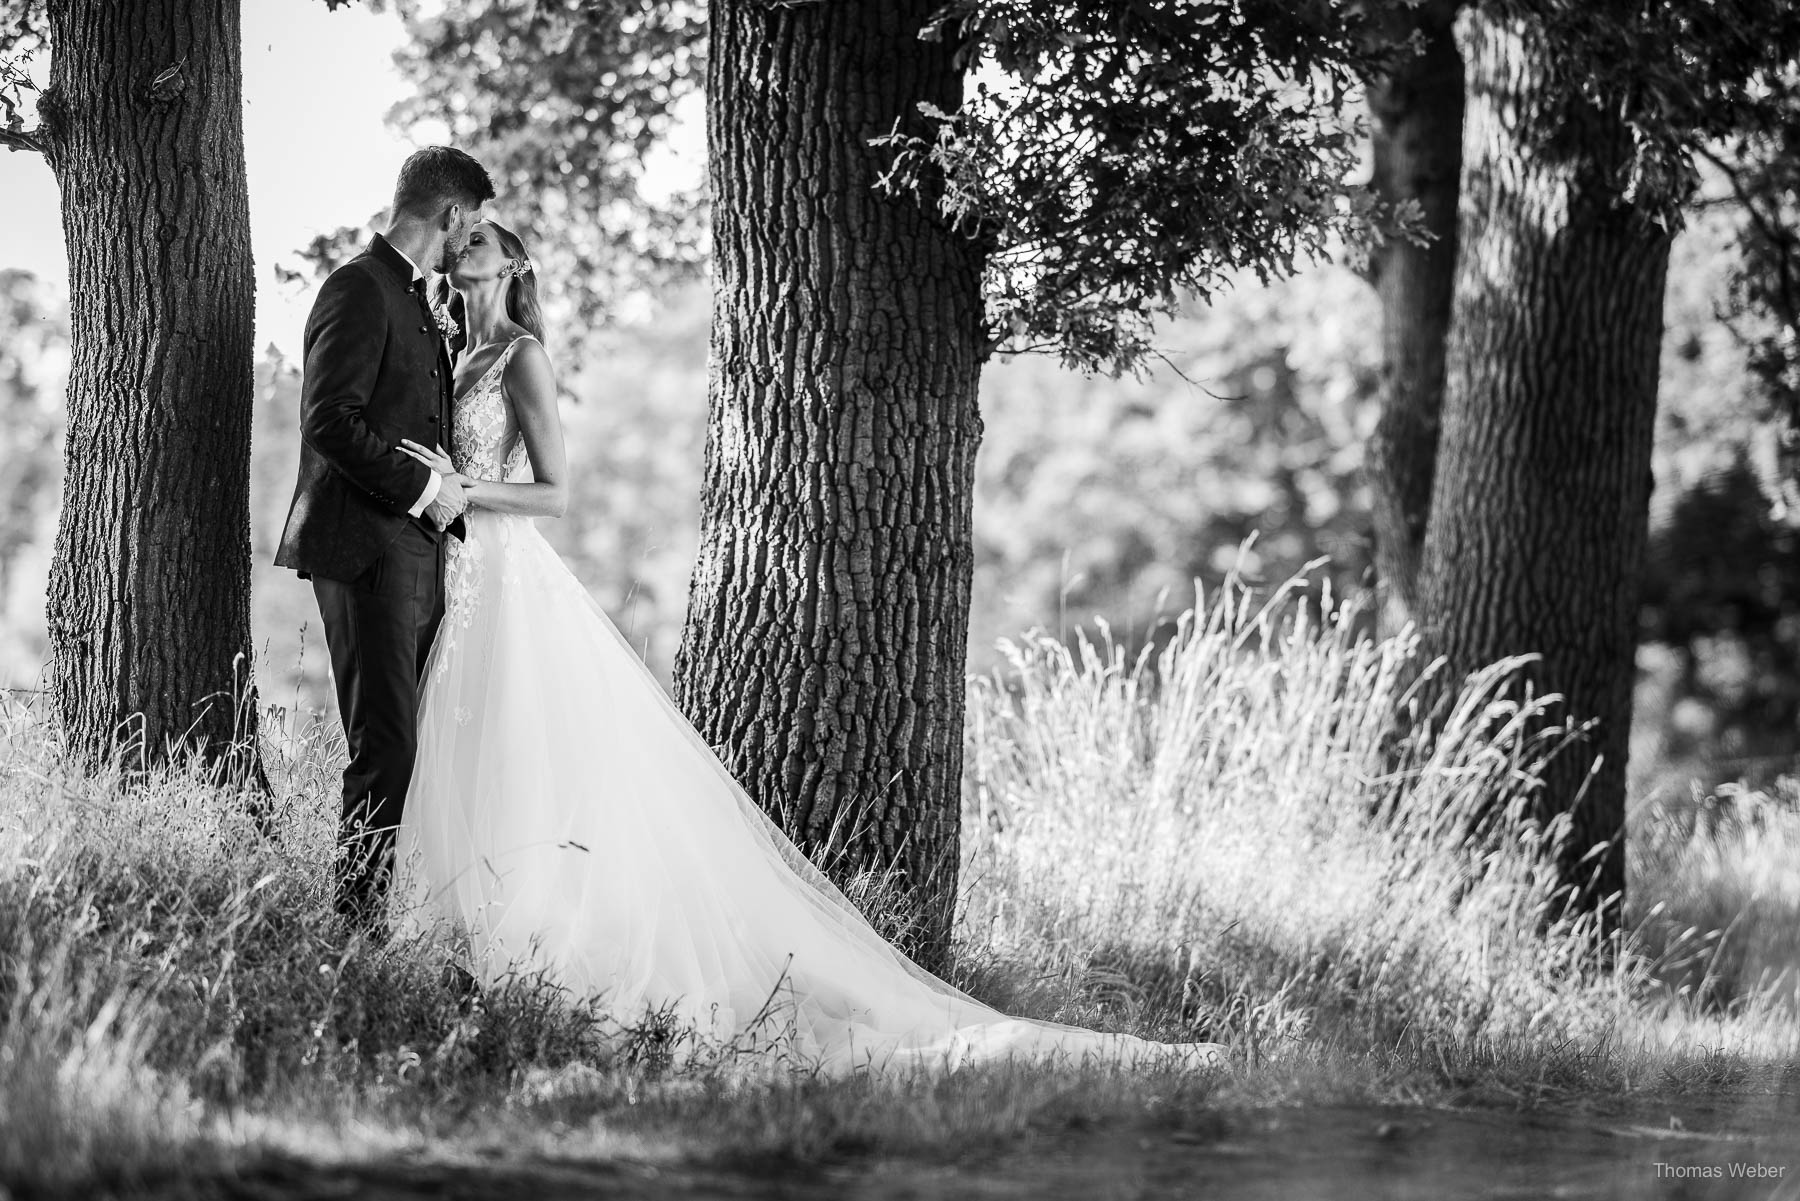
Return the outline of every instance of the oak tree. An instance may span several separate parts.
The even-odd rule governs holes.
[[[1414,5],[1394,5],[1376,26],[1376,36],[1396,47],[1392,60],[1368,79],[1367,98],[1371,115],[1372,189],[1395,210],[1406,206],[1417,221],[1411,236],[1387,236],[1371,253],[1367,271],[1382,306],[1382,367],[1381,412],[1364,448],[1381,628],[1395,634],[1416,616],[1418,566],[1429,515],[1443,399],[1445,360],[1458,241],[1457,223],[1464,112],[1464,64],[1452,30],[1460,0],[1432,0]]]
[[[1705,140],[1730,130],[1800,47],[1800,16],[1755,3],[1578,3],[1574,0],[1484,0],[1467,6],[1456,27],[1467,85],[1455,275],[1444,357],[1442,418],[1416,587],[1418,616],[1430,648],[1448,659],[1451,679],[1507,656],[1536,655],[1520,683],[1561,698],[1547,716],[1585,728],[1584,741],[1553,759],[1532,804],[1543,829],[1565,826],[1556,855],[1566,903],[1611,925],[1623,912],[1625,781],[1665,279],[1671,239],[1693,180],[1692,155]]]
[[[137,766],[193,749],[240,772],[256,773],[256,713],[250,679],[248,464],[250,431],[253,288],[241,112],[241,54],[238,0],[54,0],[46,5],[10,4],[0,14],[0,50],[18,51],[46,41],[52,53],[49,80],[26,123],[28,80],[14,63],[7,76],[1,145],[44,156],[57,178],[69,261],[72,359],[68,385],[64,495],[48,597],[50,683],[68,753],[92,765],[120,756]]]

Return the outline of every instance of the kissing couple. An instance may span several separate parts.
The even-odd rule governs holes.
[[[781,1062],[825,1073],[934,1069],[1011,1058],[1212,1065],[1223,1049],[1215,1044],[1166,1044],[1002,1015],[921,969],[885,940],[743,792],[532,522],[562,516],[570,500],[570,477],[530,251],[514,232],[481,212],[495,190],[480,163],[452,147],[427,147],[408,157],[400,172],[387,229],[324,282],[305,327],[299,478],[275,562],[311,580],[321,614],[350,758],[343,779],[336,908],[351,926],[379,939],[389,929],[450,935],[477,983],[538,973],[628,1025],[648,1014],[675,1018],[705,1043],[778,1053]],[[427,296],[427,272],[443,275],[436,306]]]

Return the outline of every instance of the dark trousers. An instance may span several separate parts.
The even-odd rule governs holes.
[[[416,748],[416,719],[425,662],[443,611],[443,543],[414,521],[364,573],[347,582],[313,578],[350,756],[343,779],[336,909],[358,928],[376,929],[392,869],[395,838],[413,770]]]

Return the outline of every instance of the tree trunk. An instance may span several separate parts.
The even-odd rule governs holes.
[[[912,198],[890,199],[874,187],[887,159],[867,141],[900,125],[918,130],[917,102],[958,107],[962,80],[950,45],[917,37],[938,0],[866,5],[717,0],[710,9],[708,108],[715,286],[708,432],[699,548],[675,679],[677,700],[755,800],[840,882],[888,872],[896,938],[926,965],[939,965],[948,943],[958,856],[965,645],[972,563],[971,518],[981,340],[980,252]]]
[[[1369,81],[1369,102],[1374,118],[1372,187],[1388,203],[1417,202],[1428,242],[1422,245],[1398,238],[1387,243],[1372,256],[1371,273],[1383,312],[1382,413],[1365,446],[1365,471],[1371,492],[1374,551],[1382,633],[1395,634],[1416,616],[1418,564],[1426,530],[1437,452],[1457,245],[1458,179],[1461,165],[1464,94],[1463,64],[1451,29],[1460,0],[1431,0],[1397,17],[1396,42],[1416,34],[1423,38],[1422,51],[1384,78]]]
[[[1639,583],[1646,527],[1668,237],[1624,202],[1618,185],[1632,146],[1622,123],[1556,87],[1547,68],[1548,47],[1529,24],[1474,12],[1459,27],[1469,78],[1459,254],[1442,432],[1421,573],[1421,603],[1427,636],[1458,675],[1512,654],[1541,654],[1529,678],[1539,694],[1561,694],[1563,719],[1599,721],[1589,740],[1558,755],[1535,802],[1539,819],[1569,813],[1573,832],[1559,861],[1573,903],[1616,923],[1623,895],[1624,797]]]
[[[68,385],[65,490],[47,600],[52,684],[69,752],[91,764],[122,752],[134,766],[162,760],[176,746],[193,747],[218,760],[254,765],[255,704],[233,705],[250,684],[248,468],[252,396],[253,286],[241,113],[239,0],[54,0],[50,8],[53,57],[50,84],[41,102],[45,152],[59,183],[70,270],[72,361]],[[233,753],[234,739],[251,749],[247,760]]]

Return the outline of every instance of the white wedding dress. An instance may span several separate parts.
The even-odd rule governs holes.
[[[540,974],[599,1004],[624,1027],[654,1012],[692,1029],[693,1045],[750,1049],[750,1058],[836,1073],[916,1067],[946,1068],[1011,1056],[1212,1064],[1221,1049],[1211,1043],[1168,1046],[1061,1025],[1008,1018],[923,971],[890,946],[754,805],[672,703],[601,609],[527,518],[470,510],[466,541],[451,543],[446,576],[446,614],[427,664],[419,723],[418,759],[397,842],[396,928],[454,930],[476,978],[491,983],[513,973]],[[453,407],[452,460],[467,477],[492,481],[529,479],[525,450],[509,418],[501,381],[517,341]]]

